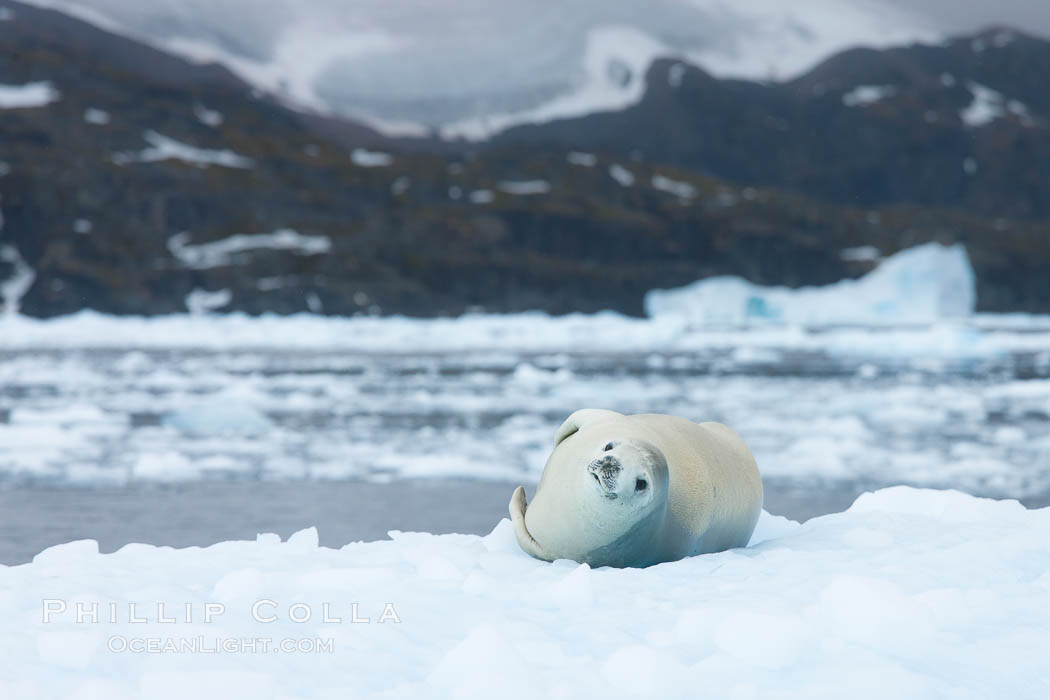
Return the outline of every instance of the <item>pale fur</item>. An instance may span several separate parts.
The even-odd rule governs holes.
[[[545,467],[533,501],[527,505],[523,487],[516,488],[508,507],[519,543],[530,556],[549,561],[565,558],[600,566],[646,566],[687,556],[747,546],[762,508],[763,488],[756,462],[741,438],[730,427],[714,422],[698,424],[680,417],[657,414],[626,415],[599,409],[583,409],[572,414],[557,431],[553,451]],[[587,467],[611,440],[617,443],[615,455],[622,462],[628,479],[636,476],[652,481],[650,498],[634,510],[629,504],[599,498]]]

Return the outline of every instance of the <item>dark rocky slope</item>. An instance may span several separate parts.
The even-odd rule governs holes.
[[[495,138],[498,144],[544,144],[601,149],[638,150],[647,158],[743,183],[785,188],[850,205],[873,206],[901,203],[958,208],[986,217],[1050,219],[1050,95],[1046,77],[1050,67],[1050,42],[1001,28],[936,46],[918,45],[881,51],[859,48],[836,55],[800,78],[787,83],[765,84],[714,79],[699,69],[672,61],[656,61],[647,75],[647,91],[641,103],[621,111],[511,129]]]
[[[927,240],[965,241],[978,272],[981,309],[1050,311],[1050,245],[1046,226],[1031,209],[994,217],[977,206],[956,210],[897,202],[877,208],[824,201],[837,196],[814,189],[808,194],[747,185],[771,179],[727,172],[728,181],[697,172],[712,169],[631,140],[634,126],[596,126],[577,137],[507,138],[482,147],[427,148],[422,144],[394,143],[357,125],[303,116],[253,91],[220,67],[192,65],[58,14],[13,4],[15,18],[0,24],[0,83],[12,86],[47,80],[61,96],[46,106],[0,110],[0,158],[8,173],[0,177],[1,245],[16,249],[36,276],[21,302],[22,312],[45,317],[86,308],[115,313],[153,314],[184,310],[193,290],[225,293],[211,298],[216,310],[347,313],[453,314],[480,307],[492,311],[543,309],[557,313],[611,308],[638,315],[647,289],[676,286],[713,274],[738,274],[763,284],[822,284],[868,271],[873,261],[843,259],[841,250],[867,244],[886,254]],[[237,234],[266,234],[287,229],[283,247],[253,247],[260,239],[232,239]],[[595,148],[593,163],[569,162],[568,148]],[[765,87],[730,84],[727,90],[760,91]],[[15,267],[0,259],[0,281]],[[684,148],[694,143],[680,123]],[[226,251],[201,246],[225,240]],[[629,153],[642,145],[640,160]],[[1046,185],[1036,177],[1033,192]]]

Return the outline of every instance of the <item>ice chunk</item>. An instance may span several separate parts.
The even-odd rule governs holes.
[[[198,436],[217,435],[256,435],[264,433],[272,427],[271,421],[260,411],[246,401],[232,397],[217,396],[206,400],[198,401],[184,408],[169,412],[162,419],[162,423],[185,433]]]
[[[305,551],[317,549],[319,541],[319,534],[316,527],[310,527],[298,531],[292,534],[287,541],[286,545],[293,549]]]
[[[80,560],[98,555],[99,551],[98,542],[92,539],[84,539],[53,546],[42,551],[33,558],[34,564],[49,564],[65,565]]]
[[[687,317],[695,322],[722,324],[779,323],[822,325],[863,323],[880,325],[934,322],[941,319],[966,317],[973,313],[976,301],[975,276],[964,247],[960,244],[946,247],[935,242],[900,252],[885,259],[877,268],[858,280],[845,280],[828,286],[793,289],[782,287],[763,287],[735,277],[717,277],[699,281],[680,289],[650,291],[645,298],[646,312],[653,317],[673,314]]]

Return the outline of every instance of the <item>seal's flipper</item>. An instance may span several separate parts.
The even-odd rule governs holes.
[[[527,507],[524,488],[519,485],[513,493],[509,505],[509,512],[518,542],[523,551],[535,558],[547,561],[553,561],[553,557],[548,555],[527,530],[525,522],[525,511]]]
[[[609,417],[623,417],[622,414],[610,410],[600,409],[580,409],[571,414],[556,431],[555,438],[555,448],[568,437],[575,433],[584,425],[599,419]]]

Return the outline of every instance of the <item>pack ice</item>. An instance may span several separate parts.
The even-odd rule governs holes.
[[[800,524],[764,513],[749,547],[640,569],[593,569],[570,561],[540,562],[522,554],[505,519],[487,537],[391,532],[392,541],[351,543],[338,550],[319,547],[316,529],[301,531],[282,543],[276,535],[183,550],[134,544],[101,556],[94,540],[50,547],[25,566],[0,567],[0,611],[6,621],[0,640],[0,698],[35,698],[323,698],[593,697],[842,698],[1050,698],[1050,546],[1050,509],[1027,510],[1015,502],[980,499],[957,492],[896,487],[862,495],[848,510]],[[261,638],[276,646],[292,639],[291,651],[261,648]]]

